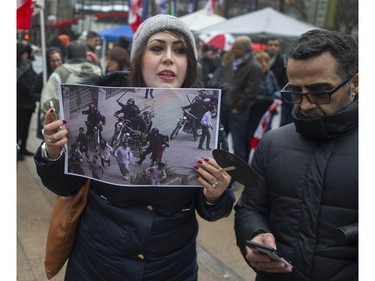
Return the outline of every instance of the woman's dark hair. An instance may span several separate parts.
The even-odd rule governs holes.
[[[297,60],[303,60],[319,56],[328,51],[336,61],[336,72],[343,80],[353,75],[358,72],[358,48],[357,43],[352,36],[339,32],[320,29],[314,29],[303,34],[293,42],[286,57],[286,61],[290,58]]]
[[[119,70],[125,70],[129,68],[130,68],[130,60],[128,52],[124,49],[118,46],[116,46],[114,47],[108,51],[107,56],[109,58],[118,62],[119,64]]]

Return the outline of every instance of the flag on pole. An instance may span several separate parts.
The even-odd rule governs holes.
[[[215,4],[215,0],[208,0],[208,1],[205,6],[205,11],[209,13],[214,13]]]
[[[26,30],[31,29],[31,22],[33,11],[33,5],[32,0],[25,0],[22,5],[17,8],[17,30]]]
[[[249,145],[250,151],[250,156],[252,156],[253,152],[255,149],[257,145],[267,130],[268,127],[270,123],[273,112],[283,103],[280,99],[275,99],[274,101],[262,117],[257,128]],[[251,159],[251,157],[248,158]]]
[[[131,0],[131,8],[129,12],[128,23],[135,33],[142,21],[142,0]]]

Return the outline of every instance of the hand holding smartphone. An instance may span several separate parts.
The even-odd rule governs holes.
[[[260,254],[267,255],[273,260],[279,261],[293,268],[293,267],[290,262],[289,262],[282,257],[277,251],[277,250],[269,246],[259,243],[248,240],[247,241],[246,239],[245,244],[255,252]]]

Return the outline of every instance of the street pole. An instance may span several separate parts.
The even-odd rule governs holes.
[[[41,36],[41,40],[42,56],[42,60],[43,78],[43,85],[46,84],[47,80],[47,70],[46,53],[46,49],[45,30],[44,11],[44,6],[41,5],[37,3],[35,3],[37,8],[41,9],[40,10],[40,20]]]

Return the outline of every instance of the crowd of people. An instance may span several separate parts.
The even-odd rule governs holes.
[[[285,55],[280,52],[280,38],[268,38],[265,51],[254,51],[250,36],[237,36],[229,52],[222,52],[211,46],[200,45],[188,27],[177,18],[167,15],[156,15],[145,20],[134,35],[131,46],[118,41],[107,54],[106,65],[101,65],[94,49],[101,43],[98,33],[91,31],[87,33],[86,41],[61,39],[59,45],[50,46],[47,52],[47,80],[45,84],[32,67],[30,50],[21,44],[17,44],[17,143],[21,159],[33,154],[38,174],[47,188],[58,195],[69,196],[76,194],[85,182],[84,178],[64,174],[64,145],[68,143],[69,127],[66,121],[54,118],[59,111],[57,89],[58,83],[90,83],[94,85],[140,87],[148,88],[144,98],[154,98],[151,88],[222,88],[220,111],[220,128],[232,137],[234,154],[248,164],[258,181],[254,186],[245,186],[236,204],[231,184],[236,181],[214,159],[206,156],[199,158],[192,168],[202,189],[157,186],[166,181],[165,165],[153,147],[167,147],[169,139],[154,127],[147,138],[148,146],[137,163],[141,165],[147,154],[152,153],[150,167],[146,170],[151,188],[122,188],[108,183],[92,180],[90,186],[90,198],[84,214],[85,220],[80,221],[75,244],[66,269],[66,280],[164,280],[197,281],[196,240],[198,230],[197,215],[211,222],[226,217],[234,210],[237,245],[245,260],[256,273],[259,281],[286,280],[358,280],[358,239],[337,240],[337,234],[341,228],[358,224],[358,46],[353,38],[340,32],[313,30],[303,34],[292,43]],[[114,155],[119,164],[119,172],[126,181],[129,177],[129,161],[134,157],[126,141],[114,149],[106,141],[100,145],[103,153],[89,160],[93,179],[101,179],[105,163],[110,167],[109,155]],[[261,118],[275,99],[282,99],[280,128],[269,130],[260,141],[253,157],[249,160],[249,144]],[[197,149],[210,150],[211,117],[218,109],[214,105],[202,110],[197,99],[197,114],[202,131]],[[38,136],[43,141],[35,153],[27,150],[27,138],[31,118],[36,106],[39,101]],[[258,253],[246,246],[247,239],[277,249],[292,266]],[[79,162],[88,153],[87,133],[91,131],[88,125],[87,130],[80,128],[80,141],[71,149],[78,150],[73,159]],[[133,101],[127,100],[115,114],[140,114]],[[198,140],[197,131],[193,130],[194,141]],[[193,104],[187,109],[194,110]]]

